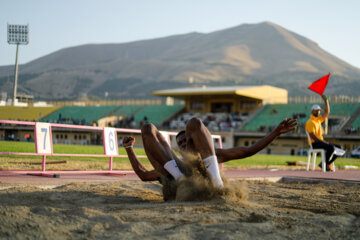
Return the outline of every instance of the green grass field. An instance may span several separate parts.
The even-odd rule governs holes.
[[[107,170],[109,165],[109,157],[78,157],[56,156],[47,156],[47,162],[60,161],[66,160],[66,164],[47,165],[47,170]],[[0,170],[13,170],[17,169],[28,170],[37,170],[41,169],[41,165],[32,165],[35,163],[40,163],[43,157],[39,156],[30,156],[8,155],[0,155]],[[54,153],[79,154],[94,154],[103,155],[104,151],[103,146],[81,145],[76,145],[54,144],[53,149]],[[35,153],[35,143],[29,142],[20,142],[0,141],[0,152],[12,152]],[[113,170],[128,170],[132,169],[129,160],[126,158],[113,158]],[[146,159],[140,159],[147,168],[151,169],[150,162]],[[145,155],[144,149],[134,149],[138,155]],[[119,155],[126,155],[124,148],[119,148]]]
[[[224,168],[230,169],[247,168],[280,168],[295,167],[293,166],[288,166],[287,162],[307,162],[307,156],[270,155],[257,154],[245,159],[235,160],[225,163],[224,164]],[[82,168],[101,169],[107,169],[109,157],[98,158],[100,157],[56,157],[48,156],[46,161],[67,160],[67,170],[72,168],[73,165],[76,168],[81,168],[80,165],[86,165]],[[81,145],[76,145],[54,144],[54,153],[91,154],[104,154],[103,146]],[[0,141],[0,152],[18,152],[35,153],[35,143],[21,142]],[[0,170],[5,169],[14,168],[14,161],[22,162],[26,161],[31,162],[37,162],[41,161],[41,156],[24,156],[4,155],[0,155]],[[338,158],[336,161],[336,167],[341,169],[345,168],[345,165],[350,165],[360,167],[360,159],[344,158]],[[131,169],[131,166],[127,158],[114,158],[114,166],[117,166],[122,169]],[[136,155],[145,155],[144,149],[140,148],[135,148]],[[140,159],[146,166],[151,168],[150,164],[147,159]],[[120,147],[119,150],[119,155],[126,155],[125,149]],[[23,165],[16,164],[15,168],[23,167]],[[51,167],[60,168],[64,166],[57,165]],[[320,158],[318,156],[318,163],[320,162]],[[304,168],[302,165],[300,168]]]
[[[76,145],[58,144],[54,144],[53,149],[54,153],[79,154],[97,154],[101,155],[105,153],[104,152],[103,146],[85,145]],[[4,141],[0,141],[0,152],[18,152],[35,153],[35,142],[18,142]],[[143,149],[136,149],[137,154],[144,155],[145,153]],[[127,154],[123,148],[119,148],[119,155]],[[76,159],[83,159],[80,157],[70,157]],[[91,159],[99,159],[95,157]]]

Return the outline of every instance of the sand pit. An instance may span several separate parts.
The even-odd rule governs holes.
[[[74,183],[58,186],[45,185],[41,186],[27,185],[0,185],[0,239],[359,239],[360,233],[360,184],[325,184],[273,183],[261,181],[249,181],[244,183],[239,180],[231,180],[230,184],[239,184],[247,194],[247,200],[232,197],[229,199],[219,198],[215,200],[199,202],[164,202],[161,192],[161,185],[157,183],[145,183],[137,180],[100,183]]]

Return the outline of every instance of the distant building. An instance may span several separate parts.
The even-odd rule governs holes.
[[[197,112],[202,113],[211,112],[215,113],[220,112],[224,112],[231,113],[229,112],[250,113],[254,111],[259,107],[266,104],[282,103],[286,105],[288,97],[288,90],[266,85],[260,86],[238,86],[216,87],[185,88],[171,89],[152,92],[152,95],[159,96],[170,97],[184,100],[187,113],[188,112]]]
[[[33,102],[34,98],[34,96],[32,95],[18,94],[16,97],[16,100],[17,98],[18,102],[31,103]]]

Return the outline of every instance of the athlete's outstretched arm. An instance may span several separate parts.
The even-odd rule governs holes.
[[[135,153],[133,149],[133,146],[136,140],[132,137],[125,137],[123,140],[123,145],[126,151],[129,158],[131,164],[135,172],[142,181],[154,181],[158,179],[159,175],[155,170],[150,170],[152,171],[147,170],[144,165],[140,162]]]
[[[286,119],[279,124],[271,133],[258,141],[251,146],[247,147],[237,147],[229,149],[216,149],[216,154],[218,158],[218,162],[225,162],[236,159],[240,159],[248,157],[253,155],[260,151],[270,144],[271,142],[279,136],[284,133],[286,133],[295,129],[297,124],[297,120],[289,118],[290,119]]]

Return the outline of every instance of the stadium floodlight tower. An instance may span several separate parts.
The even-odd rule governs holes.
[[[11,44],[15,44],[17,45],[16,52],[15,71],[14,78],[14,86],[13,99],[12,104],[15,105],[16,98],[17,94],[17,90],[18,72],[18,61],[19,49],[19,45],[27,45],[29,42],[29,25],[19,25],[9,24],[7,25],[8,29],[8,43]]]

